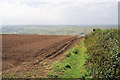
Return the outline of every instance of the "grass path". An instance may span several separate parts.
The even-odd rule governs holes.
[[[65,59],[59,63],[57,63],[53,64],[54,68],[48,75],[48,77],[57,78],[81,78],[86,75],[87,75],[87,71],[86,71],[84,66],[85,62],[85,58],[87,55],[85,53],[87,50],[84,43],[84,39],[80,41],[79,41],[73,49],[69,50],[67,54]]]

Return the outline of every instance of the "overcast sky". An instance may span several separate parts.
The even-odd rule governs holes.
[[[69,0],[62,1],[64,0],[57,1],[59,0],[36,0],[36,2],[33,0],[0,0],[0,21],[2,21],[2,24],[5,25],[10,25],[8,24],[17,25],[37,25],[35,24],[42,25],[78,25],[101,24],[117,24],[118,22],[118,0],[99,0],[101,1],[95,0],[77,0],[75,1],[71,0],[67,1]]]

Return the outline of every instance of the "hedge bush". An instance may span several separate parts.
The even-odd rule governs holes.
[[[85,39],[85,43],[87,47],[87,53],[85,53],[91,57],[87,58],[86,59],[85,66],[87,71],[89,72],[89,76],[92,76],[94,78],[120,78],[119,68],[120,60],[120,55],[119,46],[120,44],[118,38],[118,30],[116,29],[108,29],[104,30],[95,30],[91,33],[87,35],[86,35]]]

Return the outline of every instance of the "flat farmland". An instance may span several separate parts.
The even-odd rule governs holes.
[[[63,53],[71,47],[72,47],[74,43],[78,40],[78,37],[76,36],[54,35],[21,35],[3,34],[2,37],[2,71],[9,71],[16,68],[16,67],[21,65],[22,63],[29,62],[33,62],[34,66],[35,65],[46,59],[52,59],[56,57],[58,57]]]

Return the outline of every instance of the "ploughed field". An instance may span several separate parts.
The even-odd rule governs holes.
[[[34,63],[34,65],[41,62],[42,61],[46,59],[52,59],[56,57],[60,57],[58,56],[61,55],[65,51],[71,47],[77,40],[78,39],[77,36],[73,36],[57,35],[15,35],[3,34],[2,37],[2,70],[4,71],[12,69],[20,65],[25,62],[33,61]]]

